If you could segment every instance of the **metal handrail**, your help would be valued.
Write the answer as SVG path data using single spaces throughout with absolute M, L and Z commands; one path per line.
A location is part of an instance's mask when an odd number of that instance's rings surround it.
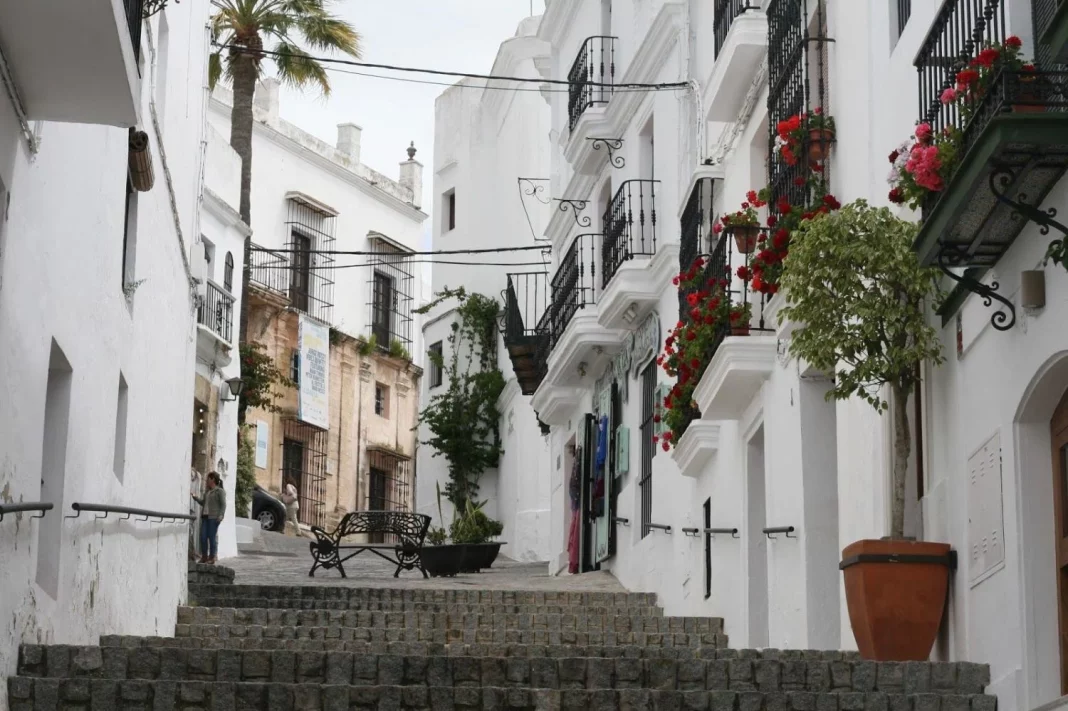
M 6 514 L 20 513 L 31 511 L 38 512 L 41 514 L 30 518 L 36 519 L 43 518 L 47 512 L 54 508 L 53 503 L 47 502 L 24 502 L 15 504 L 0 504 L 0 520 L 1 522 Z
M 786 534 L 786 538 L 796 538 L 796 536 L 789 535 L 795 531 L 795 526 L 783 526 L 779 527 L 771 527 L 762 529 L 762 532 L 770 539 L 774 539 L 774 534 Z
M 625 527 L 630 525 L 630 522 L 628 518 L 620 517 L 613 517 L 613 521 L 615 524 L 625 526 Z
M 738 534 L 738 528 L 707 528 L 703 530 L 704 534 L 713 536 L 717 534 L 730 534 L 734 538 L 741 538 Z
M 159 524 L 168 519 L 173 521 L 184 520 L 191 521 L 195 520 L 195 516 L 188 514 L 162 512 L 128 507 L 74 502 L 70 507 L 76 512 L 74 516 L 66 516 L 65 519 L 74 519 L 80 517 L 82 512 L 93 513 L 103 513 L 103 516 L 96 516 L 97 519 L 104 519 L 112 513 L 119 514 L 126 514 L 122 520 L 126 520 L 133 516 L 143 516 L 142 521 L 147 521 L 152 518 L 159 518 Z
M 646 526 L 651 529 L 657 529 L 669 534 L 671 533 L 672 529 L 671 525 L 666 525 L 650 523 Z

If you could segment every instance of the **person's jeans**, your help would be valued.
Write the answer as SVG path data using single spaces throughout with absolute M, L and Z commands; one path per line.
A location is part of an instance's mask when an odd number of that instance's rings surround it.
M 208 558 L 216 558 L 218 553 L 217 548 L 217 534 L 220 520 L 206 517 L 201 517 L 201 544 L 202 554 Z

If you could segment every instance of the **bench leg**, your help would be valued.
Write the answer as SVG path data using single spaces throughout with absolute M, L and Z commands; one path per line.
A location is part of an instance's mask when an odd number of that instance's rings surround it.
M 420 560 L 419 566 L 419 570 L 422 572 L 424 579 L 428 579 L 429 577 L 426 570 L 425 569 Z
M 346 578 L 347 576 L 344 570 L 342 563 L 339 561 L 336 566 L 340 573 L 342 578 Z
M 403 564 L 398 563 L 398 565 L 396 569 L 393 578 L 398 578 L 399 577 L 399 573 L 404 566 L 403 565 Z
M 314 574 L 319 565 L 318 561 L 314 561 L 312 566 L 309 572 L 309 577 L 314 577 Z

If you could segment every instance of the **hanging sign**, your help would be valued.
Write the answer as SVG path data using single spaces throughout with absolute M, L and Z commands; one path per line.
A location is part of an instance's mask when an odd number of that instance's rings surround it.
M 300 376 L 299 385 L 299 420 L 322 429 L 329 429 L 329 332 L 326 326 L 310 318 L 304 314 L 300 314 L 299 327 Z

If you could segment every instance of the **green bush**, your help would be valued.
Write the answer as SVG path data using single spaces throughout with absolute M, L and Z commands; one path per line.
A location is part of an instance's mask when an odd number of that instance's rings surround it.
M 256 484 L 255 471 L 255 446 L 246 428 L 239 428 L 238 437 L 237 479 L 235 485 L 235 511 L 237 516 L 247 517 L 251 515 L 251 507 L 253 491 Z

